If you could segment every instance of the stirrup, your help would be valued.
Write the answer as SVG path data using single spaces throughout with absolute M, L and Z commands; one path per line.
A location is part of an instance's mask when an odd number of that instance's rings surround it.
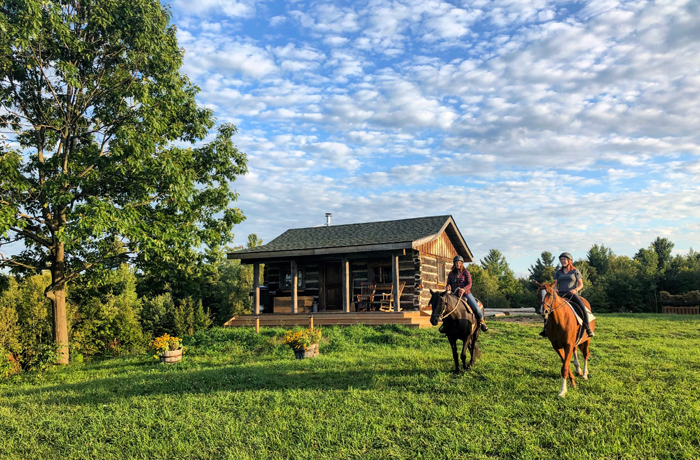
M 586 331 L 587 335 L 590 337 L 594 337 L 595 335 L 593 331 L 589 328 Z

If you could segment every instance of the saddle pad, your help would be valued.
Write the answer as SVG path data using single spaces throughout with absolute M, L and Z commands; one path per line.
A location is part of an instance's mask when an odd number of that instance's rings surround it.
M 567 304 L 571 310 L 574 314 L 576 318 L 578 324 L 580 327 L 583 323 L 583 322 L 582 318 L 577 314 L 576 310 L 572 305 L 570 302 L 565 300 Z M 589 323 L 595 320 L 597 318 L 586 308 L 584 308 L 585 311 L 587 315 Z

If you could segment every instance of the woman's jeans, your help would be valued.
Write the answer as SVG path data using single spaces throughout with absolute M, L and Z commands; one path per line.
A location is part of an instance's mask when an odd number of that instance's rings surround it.
M 586 309 L 580 297 L 576 294 L 570 292 L 562 293 L 560 296 L 570 301 L 583 321 L 583 326 L 586 330 L 590 328 L 588 320 L 588 316 L 586 313 Z

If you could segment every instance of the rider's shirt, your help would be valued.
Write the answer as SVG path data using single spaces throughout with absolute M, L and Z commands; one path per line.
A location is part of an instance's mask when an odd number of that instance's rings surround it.
M 464 295 L 470 294 L 471 291 L 472 281 L 470 272 L 466 268 L 460 272 L 454 270 L 449 273 L 446 284 L 446 289 L 449 287 L 452 293 L 456 292 L 457 288 L 461 288 L 465 290 Z
M 557 282 L 558 286 L 558 291 L 563 294 L 571 291 L 576 288 L 579 279 L 582 279 L 581 273 L 576 269 L 571 270 L 567 273 L 565 273 L 560 269 L 555 272 L 554 278 Z

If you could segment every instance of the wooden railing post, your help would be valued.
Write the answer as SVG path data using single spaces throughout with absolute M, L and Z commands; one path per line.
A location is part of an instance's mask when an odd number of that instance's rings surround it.
M 298 296 L 298 272 L 297 263 L 294 259 L 291 263 L 291 310 L 293 314 L 297 314 Z
M 349 262 L 347 258 L 343 258 L 341 264 L 342 297 L 343 312 L 347 314 L 350 310 L 350 299 L 351 295 L 350 286 L 350 271 Z
M 393 308 L 395 312 L 398 312 L 400 309 L 399 272 L 399 255 L 392 255 L 392 276 L 393 288 L 392 286 L 393 294 Z
M 254 265 L 254 278 L 253 282 L 254 294 L 254 314 L 259 316 L 260 312 L 260 281 L 259 283 L 260 275 L 260 264 L 256 262 Z

